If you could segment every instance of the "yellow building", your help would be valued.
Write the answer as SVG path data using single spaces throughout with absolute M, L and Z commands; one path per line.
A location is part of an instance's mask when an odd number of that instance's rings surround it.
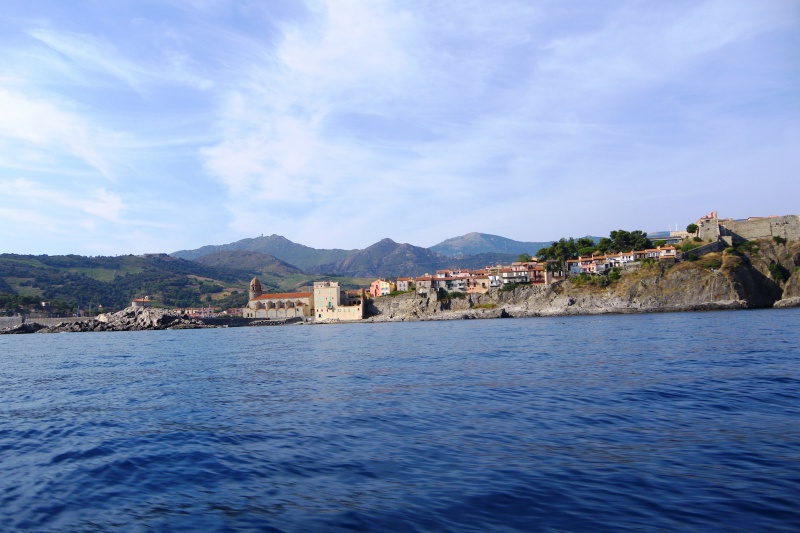
M 357 295 L 352 295 L 343 294 L 337 282 L 323 281 L 314 283 L 313 304 L 315 321 L 324 322 L 349 321 L 361 320 L 364 316 L 365 295 L 363 290 Z

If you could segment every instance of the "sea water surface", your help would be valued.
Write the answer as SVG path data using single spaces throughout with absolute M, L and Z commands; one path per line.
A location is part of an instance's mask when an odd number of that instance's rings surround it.
M 194 330 L 0 336 L 0 530 L 50 531 L 139 530 L 380 531 L 798 531 L 800 521 L 800 310 L 755 311 Z

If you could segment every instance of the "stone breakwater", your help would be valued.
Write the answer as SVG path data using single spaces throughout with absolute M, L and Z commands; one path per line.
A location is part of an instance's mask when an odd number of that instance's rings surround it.
M 199 320 L 180 315 L 164 309 L 148 308 L 136 308 L 130 307 L 118 312 L 100 315 L 93 320 L 77 322 L 63 322 L 50 326 L 46 326 L 33 322 L 27 322 L 0 332 L 1 334 L 34 333 L 87 332 L 94 331 L 122 331 L 180 329 L 195 329 L 212 327 Z

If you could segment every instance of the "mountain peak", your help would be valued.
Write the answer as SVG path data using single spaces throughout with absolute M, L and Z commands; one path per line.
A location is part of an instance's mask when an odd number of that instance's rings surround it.
M 495 235 L 475 232 L 471 232 L 459 237 L 450 238 L 430 248 L 432 250 L 448 257 L 457 257 L 487 253 L 494 253 L 518 255 L 524 253 L 534 255 L 542 247 L 550 246 L 553 241 L 539 242 L 522 242 Z

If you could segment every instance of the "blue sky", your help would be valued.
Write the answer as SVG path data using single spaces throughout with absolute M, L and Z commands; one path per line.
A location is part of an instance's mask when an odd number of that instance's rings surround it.
M 174 251 L 275 233 L 316 248 L 363 248 L 385 237 L 425 247 L 474 230 L 532 242 L 587 234 L 606 235 L 613 229 L 656 231 L 686 225 L 712 209 L 731 217 L 800 213 L 800 3 L 795 0 L 642 1 L 351 1 L 117 0 L 4 0 L 0 12 L 0 252 L 99 255 Z

